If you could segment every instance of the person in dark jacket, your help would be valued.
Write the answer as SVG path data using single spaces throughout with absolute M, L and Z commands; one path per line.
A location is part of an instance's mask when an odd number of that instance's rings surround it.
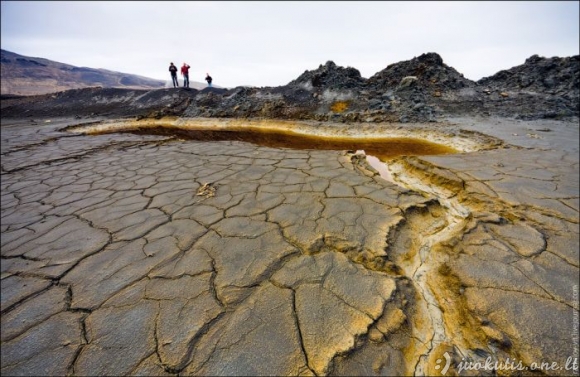
M 183 65 L 181 68 L 181 73 L 184 79 L 184 86 L 185 88 L 189 88 L 189 70 L 190 66 L 185 63 L 183 63 Z
M 177 67 L 171 62 L 169 67 L 169 71 L 171 74 L 173 84 L 174 88 L 178 87 L 177 72 Z
M 210 73 L 206 73 L 206 75 L 205 79 L 208 83 L 208 87 L 211 87 L 212 85 L 212 77 L 208 74 Z

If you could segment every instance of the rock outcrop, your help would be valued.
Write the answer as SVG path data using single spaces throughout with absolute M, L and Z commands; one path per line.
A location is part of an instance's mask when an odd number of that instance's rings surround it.
M 503 70 L 491 76 L 480 79 L 477 83 L 481 86 L 498 90 L 524 90 L 539 93 L 544 93 L 563 96 L 577 99 L 580 88 L 580 56 L 576 56 L 561 58 L 557 57 L 545 58 L 534 55 L 524 61 L 524 65 L 517 66 L 507 70 Z
M 392 64 L 388 66 L 368 79 L 367 86 L 381 90 L 390 89 L 398 87 L 404 78 L 410 76 L 417 78 L 417 86 L 427 91 L 436 92 L 440 92 L 476 86 L 475 82 L 467 79 L 455 69 L 444 64 L 443 59 L 436 53 L 426 53 L 407 61 Z
M 562 58 L 557 57 L 545 58 L 534 55 L 525 61 L 525 63 L 507 70 L 503 70 L 490 77 L 483 78 L 477 82 L 486 94 L 496 93 L 496 101 L 489 102 L 497 105 L 498 93 L 503 97 L 500 101 L 506 102 L 506 107 L 493 109 L 503 115 L 508 115 L 508 111 L 522 119 L 561 118 L 573 116 L 578 116 L 580 109 L 580 55 Z
M 318 69 L 310 71 L 306 71 L 296 79 L 290 82 L 287 86 L 294 86 L 299 85 L 303 86 L 309 90 L 315 88 L 318 90 L 333 89 L 347 89 L 362 88 L 365 82 L 360 73 L 357 69 L 350 67 L 345 68 L 338 66 L 332 61 L 327 61 L 325 65 L 320 65 Z

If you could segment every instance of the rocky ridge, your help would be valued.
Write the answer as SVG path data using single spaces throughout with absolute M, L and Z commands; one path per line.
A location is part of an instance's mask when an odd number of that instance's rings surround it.
M 503 70 L 490 77 L 483 78 L 476 83 L 483 88 L 484 93 L 489 96 L 493 93 L 499 93 L 506 97 L 500 100 L 496 95 L 490 103 L 498 107 L 498 100 L 504 102 L 507 108 L 512 108 L 519 118 L 524 119 L 560 118 L 573 114 L 578 114 L 580 110 L 580 56 L 576 56 L 561 58 L 557 57 L 545 58 L 534 55 L 526 60 L 524 64 L 507 70 Z
M 578 100 L 578 89 L 580 86 L 580 73 L 578 69 L 580 62 L 580 56 L 576 56 L 561 58 L 557 57 L 545 58 L 534 55 L 527 59 L 523 65 L 517 66 L 507 70 L 503 70 L 490 77 L 483 78 L 477 82 L 480 85 L 488 87 L 495 90 L 525 90 L 538 93 L 544 93 L 563 96 L 572 100 Z
M 78 104 L 86 108 L 87 115 L 100 111 L 145 117 L 157 117 L 168 115 L 191 117 L 266 118 L 347 122 L 435 122 L 448 115 L 497 116 L 520 119 L 564 119 L 579 116 L 579 76 L 580 68 L 578 56 L 563 58 L 541 58 L 535 55 L 521 65 L 475 82 L 468 79 L 452 67 L 446 65 L 437 53 L 427 53 L 409 60 L 390 65 L 367 80 L 355 69 L 341 67 L 330 61 L 314 70 L 308 70 L 287 85 L 276 87 L 237 87 L 232 89 L 208 88 L 199 91 L 194 89 L 162 89 L 138 92 L 133 90 L 85 89 L 67 95 L 62 92 L 38 97 L 6 98 L 2 101 L 2 110 L 5 116 L 20 116 L 25 110 L 29 116 L 39 116 L 55 107 L 61 110 L 58 115 L 78 114 Z M 106 103 L 107 111 L 99 108 Z

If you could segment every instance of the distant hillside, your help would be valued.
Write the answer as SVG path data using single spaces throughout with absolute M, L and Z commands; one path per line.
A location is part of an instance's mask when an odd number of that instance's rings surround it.
M 46 94 L 65 90 L 99 86 L 106 88 L 151 89 L 163 88 L 167 83 L 163 80 L 158 80 L 136 75 L 117 72 L 101 69 L 74 66 L 41 58 L 28 57 L 1 49 L 1 94 L 26 95 Z

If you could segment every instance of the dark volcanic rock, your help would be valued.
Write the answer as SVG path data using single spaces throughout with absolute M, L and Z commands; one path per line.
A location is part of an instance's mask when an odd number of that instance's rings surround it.
M 338 66 L 332 61 L 328 61 L 325 65 L 320 65 L 318 69 L 310 71 L 306 71 L 295 80 L 291 81 L 287 86 L 295 86 L 299 85 L 307 88 L 326 89 L 347 89 L 360 88 L 365 82 L 357 69 L 350 67 L 345 68 Z
M 564 96 L 569 95 L 577 95 L 580 88 L 580 56 L 576 56 L 561 58 L 557 57 L 545 58 L 534 55 L 525 60 L 525 63 L 507 70 L 503 70 L 491 76 L 480 79 L 477 83 L 482 86 L 492 89 L 507 90 L 524 90 L 539 93 L 556 94 Z
M 229 91 L 228 90 L 224 88 L 208 87 L 205 88 L 201 90 L 200 89 L 200 93 L 211 93 L 220 94 L 220 95 L 225 93 Z
M 489 77 L 483 78 L 478 81 L 478 85 L 483 88 L 484 92 L 489 94 L 490 99 L 486 104 L 487 111 L 504 116 L 512 116 L 523 119 L 559 118 L 577 116 L 580 110 L 580 56 L 576 56 L 561 58 L 557 57 L 545 58 L 534 55 L 525 61 L 525 63 L 507 70 L 503 70 Z
M 393 89 L 401 85 L 401 81 L 406 77 L 412 76 L 417 78 L 416 85 L 424 90 L 439 91 L 452 90 L 475 86 L 474 82 L 466 78 L 453 68 L 446 65 L 438 54 L 434 53 L 426 53 L 407 61 L 392 64 L 368 79 L 367 86 L 379 90 Z
M 49 94 L 2 100 L 2 117 L 42 116 L 46 117 L 80 115 L 87 116 L 152 116 L 157 117 L 165 115 L 180 115 L 197 91 L 193 89 L 176 89 L 136 90 L 113 88 L 86 88 L 82 89 L 75 89 Z
M 446 65 L 437 53 L 426 53 L 407 61 L 398 62 L 390 65 L 367 80 L 366 87 L 375 97 L 380 96 L 390 98 L 391 112 L 397 115 L 395 119 L 401 122 L 408 122 L 435 121 L 438 116 L 444 113 L 449 109 L 454 108 L 454 112 L 461 113 L 464 109 L 460 105 L 458 110 L 454 103 L 472 102 L 476 83 L 466 78 L 453 68 Z

